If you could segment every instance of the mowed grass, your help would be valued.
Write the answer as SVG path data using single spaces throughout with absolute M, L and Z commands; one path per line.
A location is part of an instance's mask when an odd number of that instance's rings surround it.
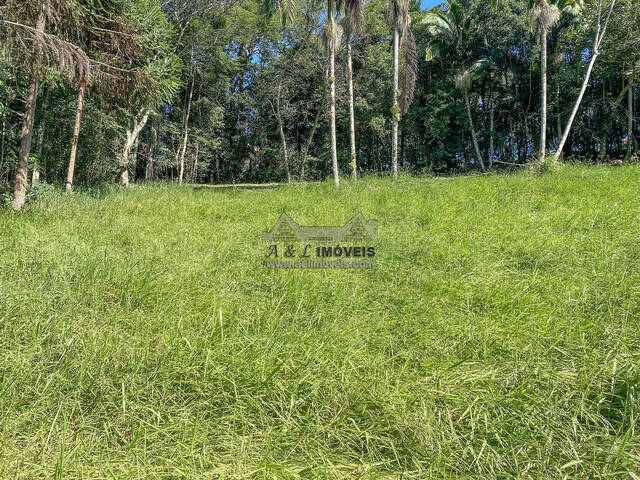
M 140 187 L 95 198 L 80 193 L 31 206 L 22 214 L 0 211 L 0 478 L 233 479 L 473 479 L 640 478 L 640 167 L 567 167 L 557 174 L 535 175 L 529 173 L 452 178 L 367 179 L 344 183 L 337 192 L 330 183 L 285 186 L 272 190 L 227 190 L 170 186 Z M 379 223 L 375 270 L 269 270 L 262 264 L 268 247 L 260 239 L 284 210 L 302 225 L 340 225 L 358 211 Z

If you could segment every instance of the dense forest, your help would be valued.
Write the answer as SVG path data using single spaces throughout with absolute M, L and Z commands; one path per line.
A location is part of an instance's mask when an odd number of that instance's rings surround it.
M 158 181 L 201 183 L 243 183 L 335 179 L 374 173 L 395 174 L 401 169 L 415 174 L 484 171 L 544 163 L 549 157 L 588 162 L 634 160 L 637 151 L 640 67 L 640 20 L 638 0 L 452 0 L 425 11 L 413 0 L 328 1 L 275 0 L 4 0 L 0 5 L 0 112 L 1 118 L 0 193 L 18 209 L 23 206 L 28 189 L 85 187 L 104 183 Z

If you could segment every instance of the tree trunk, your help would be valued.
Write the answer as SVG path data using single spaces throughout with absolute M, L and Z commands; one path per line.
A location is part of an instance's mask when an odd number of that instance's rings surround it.
M 330 70 L 329 74 L 330 102 L 330 135 L 332 162 L 332 171 L 336 187 L 339 187 L 339 178 L 337 158 L 336 122 L 335 120 L 336 114 L 335 83 L 335 57 L 336 35 L 336 27 L 333 8 L 331 2 L 329 2 L 329 15 L 331 32 L 330 47 Z
M 18 167 L 17 167 L 12 207 L 15 211 L 19 210 L 24 206 L 27 184 L 28 163 L 31 147 L 33 132 L 34 117 L 40 77 L 39 78 L 40 58 L 39 36 L 44 33 L 46 21 L 44 9 L 41 8 L 36 24 L 36 36 L 34 40 L 34 60 L 33 71 L 27 94 L 21 134 L 20 149 L 18 157 Z
M 5 141 L 6 129 L 6 114 L 4 110 L 3 109 L 2 116 L 2 136 L 0 148 L 0 170 L 4 164 Z
M 127 188 L 129 185 L 129 176 L 128 171 L 130 150 L 133 143 L 133 138 L 132 140 L 133 132 L 128 129 L 126 136 L 125 144 L 122 155 L 120 169 L 120 178 L 119 185 L 124 188 Z
M 131 169 L 133 176 L 134 183 L 137 179 L 138 154 L 139 146 L 139 136 L 136 137 L 130 150 L 130 160 L 129 164 L 133 167 Z
M 65 188 L 65 192 L 71 192 L 72 188 L 76 158 L 80 129 L 85 94 L 87 85 L 83 83 L 80 87 L 77 98 L 77 104 L 75 120 L 70 154 L 67 174 Z
M 32 176 L 32 186 L 36 185 L 40 179 L 40 164 L 42 153 L 46 120 L 46 113 L 48 109 L 48 105 L 49 89 L 45 89 L 45 90 L 41 107 L 41 115 L 35 151 L 36 161 L 33 167 Z
M 349 95 L 350 132 L 351 156 L 351 161 L 352 175 L 353 179 L 357 178 L 357 158 L 355 136 L 355 127 L 354 104 L 353 83 L 352 54 L 351 41 L 349 37 L 347 40 L 347 75 Z
M 547 33 L 544 29 L 541 34 L 541 104 L 541 115 L 540 138 L 540 146 L 539 161 L 543 162 L 546 155 L 546 136 L 547 114 Z
M 600 151 L 599 153 L 600 161 L 604 162 L 606 161 L 608 145 L 608 140 L 607 129 L 602 127 L 602 123 L 599 129 L 601 133 L 600 136 Z M 602 100 L 603 110 L 606 103 L 606 83 L 603 78 L 602 85 Z M 607 120 L 605 117 L 605 123 Z
M 514 131 L 513 125 L 513 121 L 511 117 L 509 117 L 509 145 L 511 152 L 511 156 L 512 162 L 516 162 L 517 156 L 517 148 L 516 135 Z
M 590 62 L 579 94 L 565 128 L 555 156 L 555 161 L 559 160 L 561 154 L 568 137 L 571 127 L 576 115 L 587 87 L 593 67 L 599 53 L 597 50 L 595 50 Z
M 594 41 L 593 53 L 586 73 L 583 82 L 581 89 L 566 126 L 561 140 L 555 155 L 555 160 L 558 160 L 568 137 L 571 127 L 576 115 L 587 87 L 594 64 L 599 54 L 599 48 L 606 31 L 611 14 L 615 4 L 616 0 L 611 1 L 609 12 L 604 24 L 601 30 L 601 20 L 602 0 L 599 0 L 596 31 Z M 605 149 L 606 147 L 606 138 L 605 140 Z
M 627 94 L 628 90 L 633 88 L 635 82 L 631 79 L 627 84 L 621 91 L 618 96 L 612 103 L 611 110 L 612 112 L 616 110 L 622 102 Z
M 178 180 L 180 184 L 183 182 L 184 170 L 184 163 L 185 155 L 187 147 L 188 139 L 188 126 L 190 115 L 191 106 L 194 87 L 195 79 L 195 75 L 193 75 L 187 103 L 187 109 L 185 117 L 184 126 L 184 132 L 180 156 L 179 169 Z M 192 56 L 193 59 L 193 53 Z
M 281 85 L 280 83 L 278 86 L 278 92 L 276 100 L 276 109 L 275 111 L 278 122 L 279 127 L 279 131 L 281 139 L 283 152 L 285 170 L 287 183 L 291 183 L 291 178 L 290 174 L 289 165 L 288 152 L 286 138 L 284 131 L 283 124 L 280 107 Z
M 398 103 L 398 89 L 399 67 L 399 30 L 396 24 L 393 33 L 393 90 L 392 123 L 392 172 L 394 177 L 397 177 L 398 173 L 398 126 L 400 118 L 400 109 Z
M 633 154 L 634 139 L 633 130 L 633 88 L 629 88 L 627 94 L 628 98 L 627 115 L 627 160 L 631 158 Z M 628 81 L 631 82 L 631 79 Z
M 483 161 L 476 134 L 473 122 L 472 114 L 471 112 L 469 99 L 468 90 L 464 89 L 465 96 L 465 100 L 468 117 L 473 142 L 476 154 L 477 160 L 480 166 L 482 171 L 485 172 L 485 166 Z
M 495 136 L 494 127 L 495 100 L 493 93 L 493 88 L 491 88 L 490 93 L 490 100 L 491 104 L 490 109 L 490 139 L 489 144 L 488 163 L 488 167 L 490 170 L 493 166 L 494 148 L 494 134 Z
M 399 164 L 402 169 L 405 165 L 405 138 L 404 131 L 400 129 L 399 130 L 400 143 L 399 156 Z
M 141 111 L 142 118 L 138 121 L 136 121 L 137 117 L 133 119 L 131 128 L 127 131 L 125 143 L 122 154 L 120 169 L 120 179 L 119 183 L 121 187 L 126 188 L 129 186 L 129 177 L 128 172 L 129 160 L 129 156 L 131 148 L 137 139 L 141 130 L 144 128 L 149 116 L 149 111 L 147 110 Z
M 534 142 L 529 126 L 526 112 L 523 112 L 523 128 L 525 136 L 524 147 L 523 157 L 527 157 L 529 153 L 529 145 L 532 145 L 532 153 L 535 152 L 535 147 Z
M 300 180 L 304 182 L 305 174 L 306 162 L 309 148 L 311 144 L 321 115 L 324 107 L 324 104 L 319 106 L 312 128 L 304 148 L 304 153 L 303 153 L 301 169 L 300 176 Z
M 557 132 L 556 134 L 559 142 L 559 139 L 560 141 L 562 135 L 561 114 L 561 106 L 560 89 L 560 85 L 558 85 L 557 88 L 557 107 L 556 128 Z
M 149 141 L 147 158 L 145 172 L 145 181 L 151 181 L 153 177 L 154 157 L 154 153 L 158 138 L 157 121 L 155 114 L 151 119 L 151 132 Z
M 190 177 L 190 182 L 192 183 L 195 181 L 197 184 L 197 170 L 198 166 L 199 148 L 199 143 L 200 142 L 196 141 L 195 150 L 195 156 L 194 160 L 193 167 Z

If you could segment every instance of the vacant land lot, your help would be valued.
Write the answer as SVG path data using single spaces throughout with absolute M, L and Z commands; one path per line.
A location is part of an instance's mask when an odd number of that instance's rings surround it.
M 420 179 L 367 179 L 342 185 L 338 192 L 328 184 L 284 186 L 273 190 L 224 190 L 163 186 L 108 192 L 98 198 L 83 194 L 45 199 L 20 214 L 0 211 L 0 478 L 240 478 L 275 479 L 606 478 L 640 478 L 640 399 L 640 167 L 568 167 L 557 174 Z M 341 225 L 359 211 L 379 224 L 375 270 L 271 270 L 262 265 L 267 246 L 260 239 L 284 210 L 302 225 Z

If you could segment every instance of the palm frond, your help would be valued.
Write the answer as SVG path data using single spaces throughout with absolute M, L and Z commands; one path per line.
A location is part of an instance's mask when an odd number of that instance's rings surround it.
M 362 31 L 364 27 L 364 17 L 363 12 L 364 11 L 360 10 L 355 12 L 346 12 L 339 22 L 342 27 L 345 37 L 350 37 L 353 35 L 359 35 Z
M 536 3 L 534 7 L 529 10 L 529 21 L 531 29 L 535 33 L 537 41 L 539 42 L 543 41 L 543 37 L 550 28 L 557 23 L 560 17 L 560 11 L 557 5 L 553 4 L 549 4 L 546 0 L 541 0 Z
M 7 38 L 3 39 L 4 46 L 16 56 L 24 59 L 28 63 L 32 63 L 35 67 L 37 62 L 32 62 L 32 58 L 36 53 L 41 66 L 50 66 L 67 76 L 70 82 L 78 84 L 85 84 L 89 83 L 91 76 L 90 60 L 85 52 L 80 48 L 54 35 L 43 32 L 39 32 L 33 27 L 4 19 L 3 23 L 5 27 L 4 34 Z
M 409 9 L 409 0 L 388 0 L 385 6 L 385 16 L 387 23 L 390 28 L 397 28 L 401 35 L 407 26 L 407 21 Z
M 584 0 L 561 0 L 558 6 L 563 13 L 566 13 L 572 16 L 578 16 L 583 12 L 585 7 Z
M 261 13 L 269 18 L 270 18 L 279 13 L 281 25 L 287 25 L 294 21 L 298 8 L 296 0 L 261 0 L 260 5 Z
M 340 47 L 343 34 L 343 27 L 339 24 L 335 23 L 325 22 L 320 34 L 320 39 L 323 47 L 328 50 L 331 48 L 331 44 L 333 41 L 334 48 L 338 49 Z
M 344 9 L 348 16 L 352 16 L 350 17 L 356 18 L 357 16 L 362 14 L 363 6 L 363 0 L 344 0 Z
M 451 35 L 451 30 L 450 25 L 446 18 L 446 14 L 441 11 L 436 12 L 428 12 L 422 20 L 420 24 L 426 25 L 428 33 L 434 36 L 444 34 Z
M 464 91 L 468 91 L 471 87 L 473 78 L 473 73 L 468 70 L 464 70 L 455 76 L 455 84 L 456 88 Z
M 486 71 L 495 68 L 495 63 L 491 59 L 484 57 L 475 61 L 469 69 L 470 72 L 474 74 L 481 74 Z
M 445 49 L 445 45 L 443 44 L 441 40 L 432 40 L 428 45 L 426 50 L 425 61 L 429 62 L 437 58 L 441 57 Z
M 460 51 L 466 43 L 472 30 L 472 18 L 466 14 L 461 4 L 453 0 L 448 0 L 446 11 L 440 10 L 429 12 L 424 18 L 421 23 L 426 26 L 430 35 L 435 38 L 429 43 L 425 57 L 427 61 L 433 60 L 435 57 L 443 54 L 447 46 L 452 47 L 455 51 Z

